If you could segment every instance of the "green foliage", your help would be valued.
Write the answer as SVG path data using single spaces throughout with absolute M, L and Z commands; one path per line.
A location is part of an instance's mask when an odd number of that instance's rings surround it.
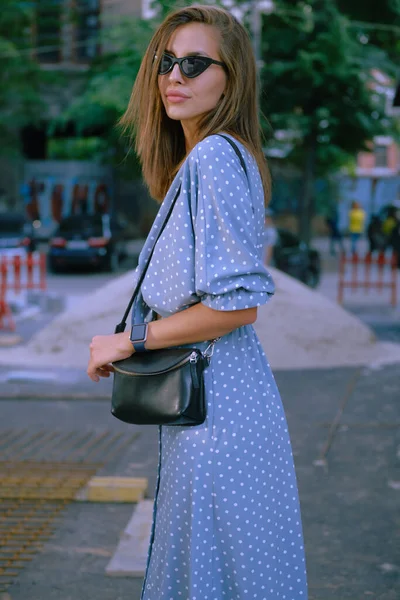
M 286 131 L 287 159 L 303 170 L 303 191 L 300 198 L 300 233 L 306 241 L 310 236 L 310 223 L 314 212 L 316 199 L 315 180 L 317 176 L 327 177 L 345 166 L 352 166 L 358 151 L 367 150 L 367 143 L 379 134 L 393 134 L 395 126 L 385 113 L 386 99 L 375 79 L 377 70 L 393 76 L 396 72 L 396 67 L 385 45 L 366 44 L 366 39 L 340 10 L 334 0 L 312 0 L 294 2 L 286 0 L 275 0 L 274 12 L 263 19 L 262 56 L 264 63 L 261 75 L 261 109 L 269 118 L 275 138 L 280 131 Z M 268 144 L 273 148 L 276 142 L 273 138 Z
M 106 140 L 98 137 L 76 137 L 72 138 L 53 138 L 49 140 L 48 147 L 48 158 L 56 160 L 86 160 L 103 161 L 106 156 L 109 149 Z
M 265 64 L 262 74 L 262 110 L 269 118 L 274 130 L 289 129 L 293 134 L 293 149 L 289 158 L 298 164 L 304 156 L 304 148 L 312 142 L 316 144 L 316 167 L 318 174 L 325 174 L 336 170 L 362 149 L 366 149 L 366 142 L 376 135 L 387 132 L 391 125 L 385 114 L 385 98 L 374 90 L 374 80 L 369 68 L 363 68 L 362 61 L 365 57 L 365 47 L 352 35 L 347 18 L 340 14 L 331 0 L 310 0 L 307 4 L 297 3 L 298 10 L 296 14 L 285 12 L 294 3 L 283 0 L 277 0 L 275 13 L 264 18 L 263 58 Z M 391 63 L 388 57 L 382 53 L 374 64 L 383 68 Z
M 78 135 L 93 131 L 102 130 L 103 138 L 110 149 L 108 153 L 102 155 L 102 159 L 110 161 L 119 166 L 119 173 L 130 178 L 140 177 L 140 167 L 126 140 L 122 139 L 117 123 L 127 107 L 134 82 L 147 46 L 157 25 L 171 9 L 187 3 L 171 0 L 160 0 L 152 3 L 156 13 L 154 18 L 149 20 L 125 17 L 117 21 L 105 22 L 100 41 L 103 50 L 102 55 L 95 60 L 86 74 L 86 84 L 82 92 L 60 116 L 53 121 L 51 129 L 59 129 L 73 121 Z
M 336 0 L 339 10 L 346 15 L 352 20 L 351 27 L 354 33 L 362 42 L 370 48 L 375 47 L 383 49 L 390 57 L 393 61 L 393 63 L 398 65 L 400 52 L 400 0 Z
M 66 122 L 74 119 L 79 131 L 98 126 L 106 127 L 114 125 L 125 109 L 128 103 L 134 81 L 140 66 L 141 59 L 150 36 L 150 27 L 148 22 L 132 18 L 126 19 L 111 26 L 106 26 L 100 41 L 102 46 L 106 50 L 92 64 L 86 75 L 86 85 L 81 95 L 73 101 L 60 120 Z
M 0 152 L 9 154 L 17 151 L 18 146 L 17 135 L 18 129 L 26 124 L 36 122 L 42 113 L 43 105 L 40 96 L 40 83 L 42 79 L 42 75 L 37 63 L 31 58 L 30 37 L 29 33 L 32 20 L 32 5 L 18 0 L 3 0 L 0 12 L 0 137 L 2 141 L 0 145 Z
M 116 125 L 127 106 L 135 79 L 140 66 L 141 60 L 151 35 L 151 23 L 135 18 L 126 18 L 110 25 L 106 23 L 100 40 L 104 53 L 94 61 L 85 76 L 86 81 L 81 93 L 59 117 L 53 121 L 50 130 L 61 130 L 67 123 L 74 122 L 78 136 L 93 131 L 101 131 L 104 140 L 110 149 L 108 153 L 102 154 L 103 159 L 125 166 L 130 176 L 139 176 L 139 167 L 136 161 L 131 159 L 125 160 L 128 149 Z
M 162 21 L 170 12 L 178 8 L 182 8 L 191 4 L 190 2 L 183 0 L 152 0 L 150 5 L 155 12 L 154 23 L 158 23 Z

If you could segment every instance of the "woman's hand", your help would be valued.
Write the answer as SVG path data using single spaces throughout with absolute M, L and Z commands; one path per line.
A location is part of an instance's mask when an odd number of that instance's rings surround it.
M 109 377 L 113 369 L 111 362 L 127 358 L 133 354 L 134 350 L 129 338 L 129 332 L 93 337 L 90 347 L 90 357 L 87 370 L 87 374 L 92 381 L 96 382 L 100 381 L 100 377 Z

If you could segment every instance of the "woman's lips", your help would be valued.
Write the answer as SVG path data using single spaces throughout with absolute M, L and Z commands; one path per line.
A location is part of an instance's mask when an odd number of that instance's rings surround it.
M 181 103 L 189 99 L 188 98 L 188 97 L 181 94 L 168 93 L 166 96 L 168 101 L 172 103 Z

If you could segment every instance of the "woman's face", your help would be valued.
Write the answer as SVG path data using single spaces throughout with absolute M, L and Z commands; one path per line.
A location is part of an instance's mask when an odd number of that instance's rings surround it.
M 158 84 L 164 106 L 168 117 L 174 120 L 180 120 L 185 131 L 194 131 L 196 124 L 201 116 L 215 108 L 224 92 L 226 81 L 226 73 L 223 67 L 212 63 L 205 71 L 195 78 L 187 78 L 181 72 L 178 64 L 175 64 L 171 72 L 158 76 Z M 212 26 L 198 23 L 192 23 L 178 27 L 169 40 L 166 49 L 167 53 L 178 58 L 193 55 L 205 56 L 220 61 L 219 49 L 220 43 L 220 35 L 217 29 Z

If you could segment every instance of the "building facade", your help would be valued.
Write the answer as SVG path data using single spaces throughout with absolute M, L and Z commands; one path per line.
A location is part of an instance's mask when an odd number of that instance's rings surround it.
M 103 53 L 101 33 L 125 17 L 142 17 L 150 7 L 139 0 L 37 0 L 33 3 L 32 24 L 30 33 L 33 58 L 37 60 L 43 70 L 62 73 L 63 85 L 54 85 L 43 90 L 46 107 L 46 112 L 41 123 L 26 127 L 19 132 L 23 157 L 17 160 L 0 159 L 0 210 L 14 210 L 27 213 L 38 225 L 38 234 L 48 236 L 62 216 L 82 210 L 110 210 L 115 189 L 110 167 L 82 160 L 50 160 L 48 130 L 48 123 L 62 112 L 80 93 L 84 84 L 84 72 L 89 68 L 92 61 Z M 65 137 L 76 135 L 66 127 Z

